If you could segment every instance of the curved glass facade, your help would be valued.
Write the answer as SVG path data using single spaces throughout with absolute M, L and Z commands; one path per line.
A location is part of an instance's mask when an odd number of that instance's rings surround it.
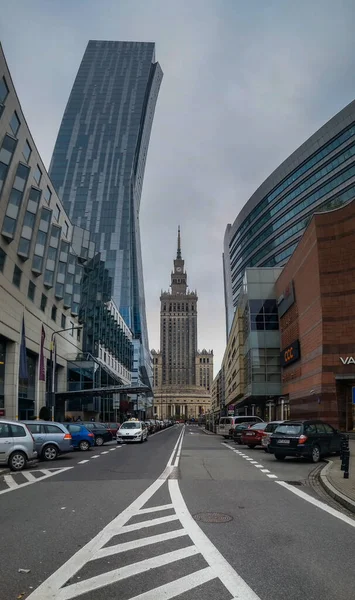
M 326 124 L 289 157 L 260 187 L 252 196 L 239 214 L 233 225 L 228 225 L 225 236 L 224 249 L 224 271 L 227 337 L 231 327 L 240 292 L 245 269 L 249 267 L 266 267 L 283 266 L 293 252 L 313 213 L 341 206 L 355 197 L 355 102 L 353 102 Z

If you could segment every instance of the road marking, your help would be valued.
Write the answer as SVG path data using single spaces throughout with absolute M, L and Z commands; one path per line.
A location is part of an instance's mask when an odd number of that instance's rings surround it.
M 264 468 L 263 465 L 252 459 L 247 455 L 239 453 L 239 451 L 233 449 L 229 444 L 222 442 L 221 444 L 233 451 L 233 452 L 246 459 L 247 462 L 252 465 L 261 470 L 259 471 L 263 473 L 269 478 L 272 479 L 278 479 L 277 475 L 270 473 L 270 470 Z
M 245 600 L 261 600 L 235 571 L 200 528 L 189 512 L 180 490 L 177 479 L 168 479 L 168 485 L 171 497 L 173 503 L 178 517 L 182 525 L 203 557 L 214 572 L 216 577 L 218 577 L 233 597 L 239 597 Z
M 268 477 L 272 479 L 276 479 L 278 478 L 277 475 L 271 474 L 267 474 L 267 478 Z
M 257 468 L 261 468 L 260 469 L 264 468 L 263 465 L 259 464 L 258 464 L 253 465 Z
M 274 483 L 276 483 L 306 501 L 318 508 L 337 518 L 350 526 L 355 527 L 355 520 L 351 518 L 337 510 L 329 506 L 321 501 L 290 485 L 283 481 L 278 481 Z
M 111 448 L 110 451 L 113 451 L 117 449 L 117 447 L 113 448 Z
M 159 587 L 134 597 L 130 600 L 170 600 L 183 593 L 191 590 L 198 586 L 203 584 L 215 578 L 215 575 L 210 567 L 206 568 Z
M 43 477 L 34 478 L 33 479 L 27 477 L 27 479 L 32 479 L 18 485 L 14 478 L 15 475 L 4 475 L 3 477 L 9 488 L 0 491 L 0 495 L 34 484 L 42 481 L 59 473 L 62 473 L 69 470 L 75 467 L 65 467 L 63 468 L 58 468 L 50 470 L 46 469 L 35 470 L 38 472 L 43 473 Z M 26 472 L 20 472 L 24 475 Z
M 261 469 L 261 472 L 266 473 L 270 473 L 270 470 L 266 469 Z
M 90 461 L 87 459 L 85 460 L 83 460 L 77 463 L 78 464 L 84 464 Z
M 6 483 L 9 487 L 10 489 L 14 489 L 18 487 L 19 487 L 19 485 L 14 479 L 12 475 L 4 475 L 4 479 Z
M 36 481 L 37 478 L 35 477 L 34 476 L 31 472 L 23 471 L 22 474 L 27 480 L 32 482 Z
M 108 454 L 109 451 L 105 451 L 100 453 L 103 454 L 101 455 Z
M 255 461 L 251 459 L 252 463 L 251 461 L 251 464 L 257 464 L 257 461 Z
M 152 527 L 158 525 L 171 522 L 171 521 L 178 520 L 178 517 L 175 515 L 169 515 L 167 516 L 146 521 L 142 521 L 134 524 L 122 526 L 118 534 L 122 534 L 148 527 Z
M 151 507 L 142 509 L 139 511 L 139 514 L 147 514 L 153 512 L 157 512 L 165 510 L 173 509 L 173 504 L 165 504 L 167 505 L 155 506 Z
M 180 537 L 188 536 L 188 533 L 183 529 L 179 529 L 157 535 L 150 536 L 146 538 L 139 539 L 139 547 L 148 546 L 157 543 L 162 542 Z M 96 553 L 91 560 L 94 560 L 110 556 L 116 554 L 131 550 L 137 548 L 137 540 L 132 540 L 134 541 L 118 544 L 103 548 Z
M 89 458 L 94 459 L 95 459 L 99 457 L 101 455 L 94 455 Z

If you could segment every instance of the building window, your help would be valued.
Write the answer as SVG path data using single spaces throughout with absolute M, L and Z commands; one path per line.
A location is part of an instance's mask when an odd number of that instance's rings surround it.
M 3 272 L 6 258 L 6 254 L 2 248 L 0 248 L 0 272 Z
M 69 226 L 67 222 L 65 220 L 63 229 L 64 235 L 67 239 L 68 238 L 69 228 Z
M 59 221 L 60 215 L 61 212 L 59 207 L 57 203 L 53 211 L 53 215 L 57 222 Z
M 26 166 L 20 163 L 17 169 L 13 186 L 9 198 L 5 218 L 3 223 L 2 232 L 6 237 L 13 238 L 17 224 L 17 219 L 22 203 L 24 192 L 24 190 L 29 172 L 29 167 Z
M 27 140 L 26 141 L 22 153 L 27 163 L 28 163 L 32 150 L 30 145 L 29 144 Z
M 45 312 L 47 301 L 47 296 L 44 294 L 42 294 L 41 298 L 41 302 L 40 307 L 43 312 Z
M 10 121 L 10 127 L 14 135 L 16 135 L 20 126 L 20 121 L 17 115 L 16 111 L 15 111 Z
M 79 328 L 77 331 L 77 340 L 80 341 L 81 337 L 81 331 Z
M 48 204 L 49 204 L 51 199 L 52 193 L 49 187 L 47 186 L 45 191 L 44 193 L 44 197 L 47 203 Z
M 19 288 L 20 288 L 21 279 L 22 273 L 21 269 L 15 265 L 13 275 L 13 279 L 12 281 L 15 286 Z
M 8 171 L 9 166 L 16 147 L 17 141 L 13 138 L 8 135 L 7 134 L 4 138 L 0 151 L 0 193 L 6 178 Z
M 29 299 L 34 302 L 35 296 L 35 292 L 36 288 L 35 284 L 31 281 L 29 281 L 28 291 L 28 295 L 27 293 Z
M 56 321 L 57 315 L 57 307 L 54 305 L 53 304 L 51 311 L 51 319 L 54 321 Z
M 39 185 L 42 177 L 42 172 L 38 165 L 37 164 L 34 174 L 34 178 L 35 182 Z
M 7 97 L 9 93 L 9 89 L 7 85 L 6 81 L 4 77 L 3 76 L 0 80 L 0 102 L 3 103 Z
M 72 337 L 74 334 L 74 324 L 71 320 L 70 322 L 71 329 L 70 334 Z
M 64 329 L 66 328 L 66 317 L 64 313 L 62 313 L 61 318 L 61 328 Z

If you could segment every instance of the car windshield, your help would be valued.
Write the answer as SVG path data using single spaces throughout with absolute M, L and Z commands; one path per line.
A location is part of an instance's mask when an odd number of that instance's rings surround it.
M 302 426 L 299 424 L 300 425 L 294 424 L 296 425 L 279 425 L 276 429 L 275 433 L 279 433 L 287 435 L 297 435 L 301 433 Z
M 121 429 L 140 429 L 141 426 L 140 423 L 134 422 L 127 422 L 129 423 L 124 423 L 121 427 Z
M 266 428 L 267 424 L 268 423 L 258 423 L 254 424 L 254 425 L 249 428 L 251 429 L 255 429 L 262 430 Z
M 265 432 L 274 432 L 276 428 L 280 426 L 278 423 L 269 423 L 265 429 Z

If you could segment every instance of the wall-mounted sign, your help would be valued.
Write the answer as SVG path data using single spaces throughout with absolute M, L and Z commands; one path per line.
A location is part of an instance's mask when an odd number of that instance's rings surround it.
M 5 409 L 0 409 L 0 417 L 5 417 L 6 412 Z
M 300 359 L 300 344 L 299 340 L 297 340 L 283 350 L 281 352 L 281 365 L 282 367 L 286 367 Z
M 340 357 L 340 361 L 345 365 L 351 364 L 355 364 L 355 358 L 351 356 L 350 356 L 343 358 L 344 357 Z
M 287 311 L 295 302 L 294 286 L 293 279 L 288 285 L 277 301 L 279 317 L 282 317 Z

